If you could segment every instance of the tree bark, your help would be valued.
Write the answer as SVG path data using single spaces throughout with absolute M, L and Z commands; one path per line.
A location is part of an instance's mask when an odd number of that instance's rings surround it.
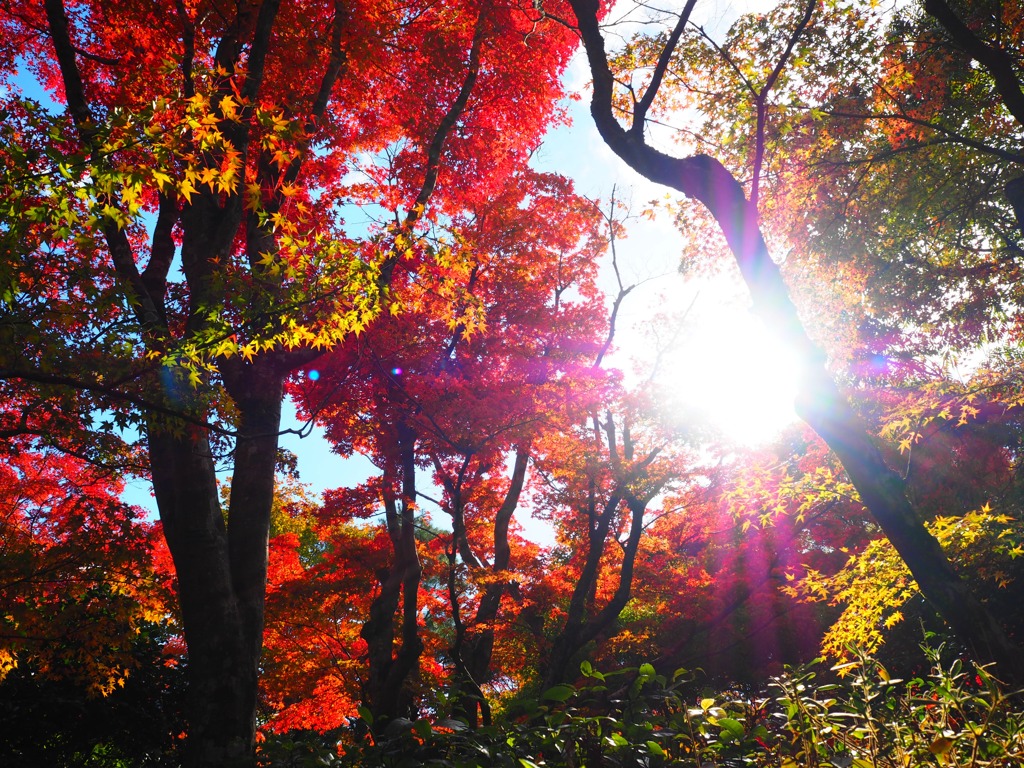
M 623 492 L 622 499 L 630 513 L 630 530 L 623 548 L 623 559 L 615 592 L 610 600 L 590 619 L 586 619 L 584 598 L 595 587 L 598 573 L 595 566 L 599 565 L 600 549 L 594 559 L 592 546 L 585 571 L 589 578 L 585 584 L 582 578 L 575 588 L 565 626 L 554 643 L 544 677 L 544 689 L 566 681 L 572 676 L 570 664 L 574 656 L 613 624 L 630 599 L 635 561 L 643 528 L 643 518 L 648 502 L 638 498 L 627 490 Z
M 401 485 L 400 499 L 395 498 L 386 488 L 384 501 L 388 532 L 393 545 L 393 559 L 389 568 L 380 575 L 381 591 L 371 604 L 370 615 L 359 633 L 368 644 L 369 679 L 365 693 L 374 721 L 374 730 L 384 727 L 388 721 L 412 714 L 412 698 L 408 691 L 408 679 L 417 666 L 424 647 L 418 631 L 417 609 L 419 584 L 422 572 L 416 545 L 415 528 L 416 493 L 415 478 L 415 433 L 407 424 L 399 424 L 396 430 L 396 463 L 392 469 Z M 395 614 L 399 614 L 401 643 L 395 648 Z
M 449 584 L 457 633 L 451 651 L 456 668 L 456 689 L 453 693 L 456 715 L 465 719 L 471 727 L 476 727 L 479 715 L 484 725 L 490 725 L 490 709 L 480 686 L 490 677 L 495 635 L 493 623 L 498 615 L 502 597 L 508 589 L 507 581 L 491 581 L 485 588 L 469 629 L 465 626 L 458 614 L 457 596 L 453 583 Z M 521 446 L 517 451 L 509 487 L 495 517 L 494 528 L 494 560 L 489 569 L 495 574 L 511 568 L 511 550 L 508 538 L 509 527 L 523 490 L 529 459 L 529 447 Z M 471 562 L 465 561 L 474 567 L 480 567 L 480 562 L 468 551 Z M 465 530 L 464 521 L 459 520 L 455 526 Z
M 254 710 L 249 710 L 237 693 L 251 687 L 250 658 L 243 640 L 241 616 L 234 592 L 229 564 L 227 531 L 218 498 L 214 468 L 209 442 L 201 429 L 190 428 L 183 437 L 173 434 L 167 426 L 149 419 L 148 436 L 154 490 L 165 535 L 174 562 L 185 640 L 188 648 L 189 714 L 188 763 L 197 766 L 250 764 L 254 732 Z
M 611 105 L 614 85 L 598 23 L 598 3 L 593 0 L 571 0 L 594 80 L 591 113 L 603 140 L 621 159 L 649 180 L 663 184 L 705 204 L 722 230 L 753 298 L 755 309 L 771 329 L 801 354 L 804 368 L 797 411 L 838 456 L 866 507 L 905 562 L 925 597 L 981 662 L 996 661 L 999 675 L 1012 684 L 1024 683 L 1024 651 L 1012 641 L 952 567 L 937 541 L 929 534 L 911 506 L 903 478 L 886 465 L 868 427 L 848 403 L 825 368 L 824 356 L 808 338 L 761 233 L 756 209 L 747 200 L 741 185 L 720 162 L 704 154 L 676 159 L 646 145 L 641 122 L 627 131 L 616 119 Z

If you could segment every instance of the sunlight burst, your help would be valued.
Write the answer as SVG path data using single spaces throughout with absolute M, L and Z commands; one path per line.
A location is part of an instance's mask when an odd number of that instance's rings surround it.
M 760 320 L 739 302 L 716 299 L 713 308 L 706 299 L 696 303 L 699 313 L 688 321 L 676 348 L 664 361 L 664 371 L 659 379 L 669 406 L 710 425 L 730 440 L 750 447 L 770 441 L 786 427 L 798 420 L 794 407 L 798 384 L 798 362 L 796 354 L 773 336 Z

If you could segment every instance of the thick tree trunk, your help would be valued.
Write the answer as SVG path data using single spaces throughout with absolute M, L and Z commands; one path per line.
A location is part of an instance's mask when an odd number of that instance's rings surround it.
M 996 661 L 999 675 L 1013 684 L 1024 683 L 1024 651 L 1011 641 L 993 617 L 954 570 L 936 540 L 927 531 L 908 500 L 904 480 L 886 465 L 866 426 L 839 391 L 824 365 L 824 357 L 807 336 L 761 234 L 756 209 L 748 202 L 740 184 L 719 161 L 705 155 L 675 159 L 648 146 L 644 140 L 643 113 L 636 117 L 628 132 L 616 119 L 612 109 L 613 81 L 597 19 L 598 4 L 592 0 L 571 0 L 594 79 L 592 115 L 603 139 L 616 154 L 645 177 L 700 201 L 709 209 L 726 238 L 754 300 L 755 308 L 771 329 L 802 353 L 804 372 L 798 407 L 802 416 L 838 456 L 868 510 L 904 560 L 926 598 L 981 662 Z M 657 89 L 660 75 L 656 75 L 650 87 Z
M 257 358 L 253 364 L 245 364 L 235 358 L 222 365 L 226 386 L 234 401 L 240 416 L 235 448 L 228 517 L 229 554 L 233 587 L 239 606 L 243 635 L 253 658 L 258 661 L 262 648 L 271 509 L 273 504 L 283 393 L 284 374 L 267 358 Z
M 187 762 L 191 766 L 250 766 L 254 763 L 255 719 L 259 661 L 262 648 L 263 612 L 267 559 L 267 545 L 280 415 L 282 377 L 264 364 L 261 371 L 246 365 L 244 388 L 236 388 L 240 420 L 229 514 L 226 521 L 220 504 L 211 447 L 204 430 L 193 426 L 182 434 L 150 419 L 148 434 L 154 490 L 167 542 L 174 560 L 188 659 L 190 705 Z
M 978 62 L 989 73 L 1006 109 L 1012 114 L 1019 126 L 1024 126 L 1024 87 L 1018 76 L 1018 52 L 993 45 L 979 37 L 957 14 L 944 0 L 923 0 L 923 9 L 944 28 L 951 41 L 971 59 Z
M 1024 651 L 1010 641 L 999 624 L 955 571 L 936 539 L 927 532 L 908 500 L 906 484 L 901 476 L 888 467 L 864 424 L 830 378 L 821 371 L 819 381 L 806 384 L 797 406 L 799 413 L 837 455 L 861 499 L 914 576 L 922 593 L 953 630 L 970 648 L 976 659 L 997 662 L 999 674 L 1008 681 L 1024 682 Z
M 236 694 L 249 686 L 240 617 L 230 574 L 226 529 L 219 502 L 209 443 L 201 429 L 192 429 L 183 436 L 175 436 L 166 425 L 150 422 L 148 436 L 154 489 L 166 539 L 174 561 L 185 640 L 188 648 L 189 712 L 189 764 L 194 765 L 244 765 L 253 743 L 253 715 Z

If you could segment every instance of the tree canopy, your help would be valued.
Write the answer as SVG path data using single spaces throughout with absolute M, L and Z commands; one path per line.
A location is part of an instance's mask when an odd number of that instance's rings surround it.
M 892 4 L 839 0 L 787 0 L 718 28 L 695 0 L 667 9 L 576 0 L 534 2 L 289 0 L 36 1 L 0 4 L 0 389 L 0 699 L 60 689 L 81 700 L 147 708 L 144 744 L 111 730 L 93 758 L 244 767 L 298 732 L 344 733 L 350 745 L 382 744 L 397 734 L 475 731 L 529 716 L 537 702 L 566 702 L 593 682 L 632 670 L 631 702 L 650 686 L 749 686 L 820 653 L 871 670 L 865 652 L 912 672 L 916 625 L 950 634 L 949 652 L 996 665 L 984 673 L 1018 686 L 1024 679 L 1020 611 L 1022 386 L 1019 276 L 1024 230 L 1024 11 L 1000 1 Z M 735 267 L 759 318 L 798 355 L 800 424 L 762 445 L 737 449 L 664 396 L 664 361 L 681 335 L 715 333 L 692 323 L 678 285 L 641 343 L 623 318 L 642 291 L 624 266 L 634 219 L 610 184 L 600 199 L 534 160 L 547 132 L 568 122 L 571 57 L 588 72 L 591 118 L 601 140 L 627 167 L 676 194 L 644 213 L 676 227 L 683 275 Z M 278 446 L 286 397 L 309 427 L 321 428 L 337 456 L 292 455 Z M 318 492 L 301 483 L 303 466 L 359 455 L 376 469 L 367 479 Z M 36 755 L 86 764 L 79 731 L 70 726 Z M 154 516 L 121 500 L 127 480 L 152 486 Z M 719 375 L 711 360 L 690 360 L 709 379 Z M 614 163 L 561 146 L 580 163 Z M 24 758 L 25 740 L 2 747 Z

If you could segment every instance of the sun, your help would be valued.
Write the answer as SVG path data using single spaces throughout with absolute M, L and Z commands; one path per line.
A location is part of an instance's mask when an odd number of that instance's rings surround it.
M 712 427 L 730 441 L 743 446 L 754 446 L 769 442 L 785 428 L 799 420 L 793 408 L 798 389 L 799 367 L 797 355 L 773 335 L 749 309 L 749 301 L 711 285 L 701 288 L 674 347 L 664 358 L 658 380 L 664 404 L 684 418 L 689 417 Z

